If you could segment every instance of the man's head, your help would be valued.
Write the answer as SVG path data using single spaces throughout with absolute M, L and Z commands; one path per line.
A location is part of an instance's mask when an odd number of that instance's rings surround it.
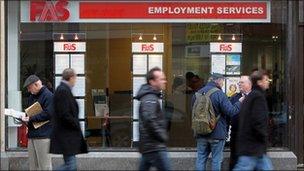
M 213 81 L 218 87 L 222 88 L 224 84 L 225 78 L 222 74 L 217 73 L 213 73 L 212 75 L 211 73 L 210 81 Z
M 159 90 L 165 90 L 167 81 L 166 82 L 166 77 L 165 75 L 160 68 L 156 67 L 154 68 L 153 68 L 147 73 L 146 77 L 147 83 L 153 87 L 154 89 Z
M 255 71 L 250 75 L 250 79 L 251 81 L 253 86 L 258 86 L 264 90 L 267 90 L 268 89 L 270 84 L 270 80 L 268 75 L 265 71 L 261 70 L 257 70 L 259 71 Z
M 76 83 L 76 79 L 77 75 L 75 71 L 73 70 L 75 69 L 69 68 L 68 68 L 64 70 L 62 74 L 62 80 L 64 80 L 68 82 L 70 86 L 71 86 L 73 87 Z
M 241 77 L 239 83 L 239 88 L 241 92 L 241 93 L 245 93 L 246 94 L 250 92 L 252 88 L 252 85 L 250 79 L 248 75 L 244 75 L 242 76 Z
M 25 81 L 23 86 L 24 88 L 26 87 L 29 93 L 30 92 L 32 94 L 36 94 L 41 90 L 42 86 L 43 88 L 41 80 L 35 75 L 30 75 Z

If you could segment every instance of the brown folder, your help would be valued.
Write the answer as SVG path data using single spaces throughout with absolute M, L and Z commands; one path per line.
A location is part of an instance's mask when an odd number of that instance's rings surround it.
M 39 102 L 36 102 L 29 107 L 25 109 L 25 113 L 30 117 L 31 117 L 42 112 L 43 110 Z M 33 122 L 33 125 L 36 130 L 38 128 L 49 122 L 49 120 L 45 121 L 39 122 Z

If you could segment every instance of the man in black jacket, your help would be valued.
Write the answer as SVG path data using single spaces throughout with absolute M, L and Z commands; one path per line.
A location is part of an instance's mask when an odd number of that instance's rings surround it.
M 23 87 L 26 87 L 31 94 L 28 100 L 28 106 L 30 106 L 36 102 L 39 102 L 43 110 L 42 112 L 38 114 L 31 117 L 26 116 L 21 118 L 25 122 L 27 122 L 28 128 L 28 144 L 29 166 L 30 170 L 52 170 L 51 157 L 49 153 L 50 140 L 50 136 L 52 127 L 51 126 L 51 121 L 35 129 L 32 123 L 39 122 L 50 121 L 51 117 L 52 106 L 53 98 L 53 94 L 46 88 L 48 87 L 43 86 L 41 80 L 35 75 L 30 75 L 25 81 Z
M 237 114 L 230 118 L 231 129 L 230 138 L 230 155 L 229 170 L 232 170 L 234 167 L 236 163 L 238 158 L 236 152 L 236 143 L 238 128 L 238 115 L 240 114 Z M 239 88 L 240 92 L 234 95 L 230 98 L 230 102 L 234 105 L 235 103 L 239 101 L 239 100 L 242 96 L 246 97 L 251 91 L 252 87 L 250 79 L 248 75 L 242 75 L 238 84 L 239 84 Z
M 237 143 L 237 153 L 239 157 L 236 165 L 234 170 L 272 170 L 273 168 L 270 159 L 266 156 L 267 140 L 267 135 L 268 111 L 267 102 L 265 96 L 265 90 L 269 88 L 269 83 L 270 81 L 268 75 L 263 71 L 254 71 L 250 77 L 252 84 L 252 90 L 249 94 L 245 99 L 241 107 L 239 118 L 239 129 Z
M 78 116 L 79 112 L 79 108 L 77 102 L 74 97 L 72 93 L 72 89 L 76 82 L 76 74 L 74 70 L 70 68 L 63 71 L 61 84 L 57 88 L 54 94 L 54 116 L 52 121 L 53 125 L 53 131 L 51 135 L 51 139 L 50 152 L 54 154 L 63 154 L 64 161 L 65 163 L 57 170 L 77 170 L 76 158 L 75 154 L 87 153 L 87 145 L 83 137 L 80 126 Z
M 140 137 L 139 146 L 139 150 L 142 155 L 142 157 L 139 170 L 149 170 L 150 167 L 153 166 L 162 171 L 170 170 L 170 166 L 167 152 L 165 143 L 168 138 L 166 128 L 166 120 L 159 101 L 161 100 L 161 90 L 165 90 L 166 84 L 166 78 L 164 74 L 160 68 L 152 68 L 147 74 L 146 78 L 147 84 L 142 85 L 135 98 L 140 101 L 139 114 L 139 127 Z

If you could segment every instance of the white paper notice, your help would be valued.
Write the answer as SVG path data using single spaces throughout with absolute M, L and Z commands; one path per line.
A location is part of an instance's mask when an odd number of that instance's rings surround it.
M 73 68 L 77 74 L 84 74 L 85 72 L 84 65 L 85 67 L 85 59 L 84 54 L 72 54 L 71 57 L 71 68 Z
M 144 77 L 133 77 L 133 96 L 136 96 L 137 95 L 139 88 L 140 90 L 141 85 L 145 84 L 146 82 L 146 78 Z
M 76 83 L 74 87 L 72 89 L 73 95 L 76 96 L 85 96 L 85 77 L 79 77 L 81 76 L 77 77 Z
M 211 59 L 211 73 L 216 73 L 225 74 L 225 55 L 217 54 L 212 54 Z
M 135 121 L 134 123 L 133 121 L 133 141 L 139 141 L 139 122 Z
M 85 108 L 84 99 L 76 99 L 77 102 L 79 107 L 79 119 L 84 119 L 85 117 Z
M 162 55 L 149 55 L 149 70 L 155 67 L 159 67 L 161 70 L 163 65 L 162 62 L 163 62 Z
M 83 136 L 85 136 L 85 123 L 86 122 L 82 121 L 81 120 L 80 125 Z
M 67 68 L 69 68 L 69 54 L 56 54 L 55 57 L 55 74 L 62 74 L 63 70 Z
M 147 55 L 133 55 L 133 74 L 146 74 L 147 72 Z
M 57 88 L 59 85 L 62 79 L 62 77 L 61 76 L 57 76 L 56 78 L 55 76 L 55 87 Z
M 139 101 L 134 99 L 133 102 L 133 119 L 139 119 L 139 108 L 140 102 Z

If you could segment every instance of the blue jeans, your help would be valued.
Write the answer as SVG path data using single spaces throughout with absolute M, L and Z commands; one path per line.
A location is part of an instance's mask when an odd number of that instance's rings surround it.
M 221 165 L 223 158 L 223 151 L 225 143 L 225 140 L 220 140 L 201 138 L 197 138 L 197 151 L 196 170 L 202 171 L 200 170 L 206 170 L 206 164 L 209 154 L 212 153 L 212 170 L 221 170 Z
M 64 163 L 64 164 L 60 166 L 60 167 L 55 170 L 60 171 L 72 170 L 75 171 L 77 170 L 76 157 L 75 155 L 69 155 L 71 156 L 63 155 Z
M 140 171 L 144 171 L 149 170 L 149 168 L 153 166 L 157 168 L 157 170 L 162 171 L 167 171 L 171 170 L 170 165 L 169 159 L 168 156 L 167 151 L 156 151 L 154 152 L 153 152 L 142 154 L 142 156 L 139 169 Z
M 247 170 L 273 170 L 273 167 L 270 159 L 265 155 L 261 156 L 263 157 L 247 156 L 240 156 L 238 159 L 238 161 L 234 169 L 232 170 L 242 170 L 240 171 Z

